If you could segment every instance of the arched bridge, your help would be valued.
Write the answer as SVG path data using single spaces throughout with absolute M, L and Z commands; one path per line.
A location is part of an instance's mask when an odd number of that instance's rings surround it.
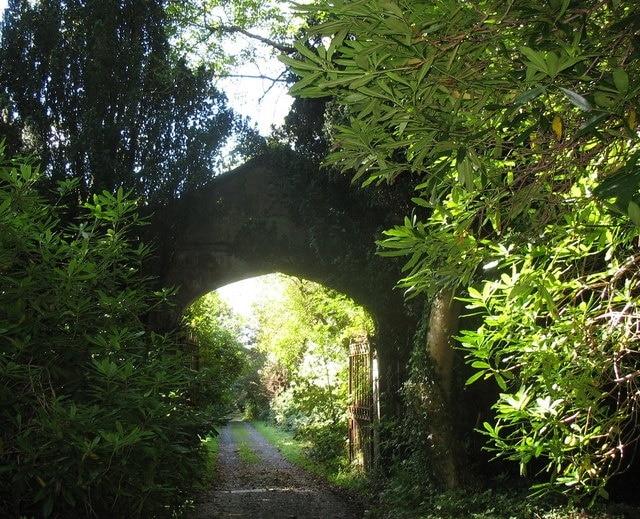
M 393 288 L 400 275 L 397 265 L 387 259 L 376 256 L 374 241 L 379 230 L 391 226 L 391 209 L 365 203 L 364 194 L 350 186 L 348 179 L 328 177 L 291 151 L 276 150 L 252 160 L 240 167 L 217 177 L 208 185 L 175 201 L 156 213 L 151 230 L 159 246 L 158 258 L 153 270 L 163 286 L 180 286 L 175 313 L 163 318 L 175 322 L 180 312 L 199 296 L 238 280 L 275 272 L 306 278 L 342 292 L 367 309 L 374 319 L 377 329 L 376 341 L 381 372 L 381 388 L 391 395 L 400 382 L 408 353 L 408 345 L 414 326 L 404 307 L 401 293 Z

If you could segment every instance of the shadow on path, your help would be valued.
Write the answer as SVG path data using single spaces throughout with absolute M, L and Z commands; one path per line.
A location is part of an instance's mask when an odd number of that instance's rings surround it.
M 305 471 L 285 460 L 279 452 L 250 424 L 240 421 L 230 421 L 220 432 L 220 443 L 217 467 L 218 479 L 214 488 L 202 497 L 196 511 L 195 519 L 232 518 L 275 519 L 356 519 L 358 516 L 345 501 Z

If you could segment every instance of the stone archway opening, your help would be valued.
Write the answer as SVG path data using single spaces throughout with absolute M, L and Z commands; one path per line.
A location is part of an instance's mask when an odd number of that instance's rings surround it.
M 309 442 L 311 454 L 319 459 L 335 457 L 349 458 L 351 463 L 366 469 L 372 466 L 375 452 L 374 425 L 379 416 L 375 350 L 374 346 L 375 326 L 369 313 L 349 297 L 312 281 L 280 274 L 270 274 L 239 281 L 217 289 L 215 295 L 237 317 L 236 330 L 244 347 L 245 369 L 234 384 L 232 405 L 235 413 L 249 419 L 268 419 L 292 431 Z M 200 298 L 195 304 L 202 306 Z M 211 293 L 203 297 L 211 299 Z

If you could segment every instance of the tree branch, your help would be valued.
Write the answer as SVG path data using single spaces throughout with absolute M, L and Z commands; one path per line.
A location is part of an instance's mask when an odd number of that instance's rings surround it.
M 265 80 L 269 81 L 273 83 L 277 83 L 280 82 L 285 83 L 288 81 L 280 76 L 276 78 L 258 74 L 257 75 L 245 74 L 219 74 L 214 76 L 220 79 L 232 78 L 247 79 L 256 79 Z
M 285 45 L 274 40 L 253 33 L 239 26 L 215 25 L 208 25 L 207 28 L 211 33 L 216 32 L 230 34 L 241 34 L 251 39 L 254 39 L 286 54 L 293 54 L 296 50 L 293 46 Z

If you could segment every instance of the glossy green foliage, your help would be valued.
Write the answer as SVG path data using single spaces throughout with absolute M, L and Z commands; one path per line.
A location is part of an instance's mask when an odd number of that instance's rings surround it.
M 640 96 L 640 61 L 637 47 L 638 7 L 634 2 L 617 1 L 563 0 L 545 2 L 357 0 L 318 1 L 299 9 L 324 20 L 296 45 L 299 56 L 282 58 L 300 78 L 291 93 L 311 97 L 331 96 L 345 107 L 350 119 L 335 130 L 333 151 L 327 159 L 364 184 L 383 183 L 409 176 L 414 183 L 413 211 L 380 241 L 381 255 L 407 258 L 399 285 L 410 295 L 425 292 L 432 295 L 444 287 L 457 288 L 484 324 L 477 330 L 467 330 L 462 337 L 470 365 L 478 372 L 470 379 L 493 378 L 503 392 L 494 408 L 497 420 L 484 429 L 498 455 L 518 461 L 524 470 L 538 457 L 548 475 L 549 488 L 578 495 L 604 495 L 608 479 L 626 468 L 637 440 L 637 333 L 634 325 L 638 299 L 635 276 L 637 227 L 640 222 L 637 113 Z
M 546 244 L 519 243 L 507 248 L 495 247 L 494 258 L 486 270 L 495 275 L 470 289 L 466 298 L 469 311 L 483 316 L 483 324 L 477 329 L 463 331 L 460 339 L 475 373 L 467 382 L 493 377 L 500 388 L 499 398 L 494 406 L 495 422 L 483 424 L 485 432 L 494 444 L 490 447 L 498 456 L 517 461 L 523 474 L 527 474 L 530 464 L 538 458 L 550 480 L 535 487 L 539 490 L 562 489 L 577 494 L 607 495 L 606 484 L 611 477 L 626 470 L 633 459 L 633 450 L 640 439 L 636 426 L 638 399 L 638 343 L 640 339 L 636 325 L 640 304 L 638 284 L 636 245 L 637 235 L 628 227 L 615 224 L 599 203 L 593 202 L 566 215 L 567 227 L 562 229 L 547 228 L 544 234 Z
M 203 474 L 206 464 L 200 441 L 210 430 L 210 415 L 194 404 L 201 399 L 186 358 L 173 339 L 155 334 L 144 325 L 143 317 L 170 295 L 166 290 L 154 294 L 139 269 L 150 249 L 133 238 L 138 227 L 137 204 L 119 189 L 115 194 L 99 193 L 79 209 L 50 204 L 36 192 L 43 176 L 27 161 L 9 161 L 2 156 L 0 164 L 0 412 L 0 515 L 9 518 L 127 517 L 142 518 L 179 516 L 192 488 Z M 74 182 L 61 183 L 57 193 L 62 197 L 76 187 Z M 67 225 L 69 211 L 81 214 Z
M 537 6 L 523 3 L 486 2 L 462 5 L 458 2 L 419 2 L 372 1 L 317 3 L 300 9 L 311 14 L 325 13 L 327 21 L 311 28 L 310 36 L 322 38 L 323 43 L 310 48 L 305 41 L 296 44 L 300 59 L 282 58 L 301 78 L 291 93 L 312 97 L 332 96 L 347 106 L 352 119 L 335 134 L 336 149 L 329 159 L 365 182 L 391 181 L 401 173 L 413 174 L 424 183 L 417 190 L 428 206 L 436 205 L 456 184 L 470 192 L 519 187 L 532 173 L 555 172 L 571 164 L 586 167 L 590 158 L 567 153 L 569 149 L 584 150 L 596 148 L 600 156 L 634 135 L 637 86 L 633 80 L 633 9 L 622 2 L 612 10 L 599 4 L 560 2 Z M 513 179 L 503 178 L 497 170 L 504 168 L 522 170 Z M 614 148 L 619 164 L 628 154 L 628 146 Z M 585 7 L 587 18 L 574 16 Z M 611 47 L 620 51 L 611 56 Z M 602 173 L 612 173 L 612 165 Z

